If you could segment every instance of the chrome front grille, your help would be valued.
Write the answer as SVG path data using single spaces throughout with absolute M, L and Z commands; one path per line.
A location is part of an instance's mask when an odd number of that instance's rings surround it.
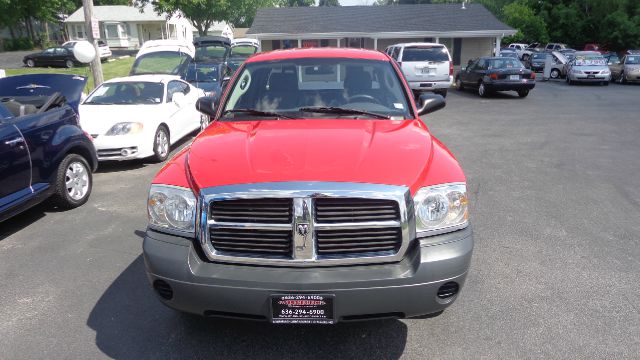
M 317 252 L 319 256 L 342 256 L 346 254 L 359 254 L 374 253 L 380 255 L 384 253 L 388 255 L 396 253 L 399 249 L 402 243 L 402 235 L 400 227 L 389 227 L 387 228 L 372 228 L 341 230 L 316 230 L 316 238 Z
M 249 264 L 292 266 L 322 266 L 388 262 L 401 260 L 411 240 L 415 238 L 413 202 L 407 187 L 365 184 L 313 182 L 281 182 L 225 186 L 202 189 L 200 194 L 199 239 L 209 260 Z
M 314 200 L 315 212 L 315 218 L 316 222 L 327 223 L 345 223 L 375 221 L 398 221 L 400 217 L 398 205 L 397 201 L 382 199 L 344 198 L 318 198 Z
M 292 240 L 292 234 L 290 230 L 266 230 L 226 228 L 213 228 L 210 233 L 211 243 L 217 250 L 241 254 L 262 254 L 286 256 L 291 256 Z
M 292 199 L 237 199 L 211 202 L 211 218 L 217 222 L 256 223 L 281 224 L 290 224 L 292 220 Z

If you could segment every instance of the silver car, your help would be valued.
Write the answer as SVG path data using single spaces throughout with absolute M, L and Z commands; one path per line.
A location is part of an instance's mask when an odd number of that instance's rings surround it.
M 612 80 L 614 81 L 618 81 L 621 83 L 631 82 L 635 82 L 640 81 L 640 54 L 632 53 L 634 54 L 628 54 L 623 57 L 622 60 L 615 62 L 610 65 Z
M 600 53 L 592 51 L 580 51 L 575 53 L 575 58 L 570 61 L 567 68 L 566 82 L 571 85 L 577 82 L 590 82 L 599 83 L 602 85 L 608 85 L 611 78 L 611 71 L 610 71 L 606 60 Z

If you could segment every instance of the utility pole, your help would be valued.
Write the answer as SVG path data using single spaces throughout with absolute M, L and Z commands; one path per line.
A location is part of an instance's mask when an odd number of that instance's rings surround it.
M 93 35 L 92 18 L 93 20 L 93 0 L 82 0 L 83 6 L 85 25 L 85 32 L 87 39 L 94 47 L 96 54 L 94 60 L 90 63 L 94 80 L 94 87 L 96 87 L 103 83 L 104 80 L 100 57 L 97 42 Z

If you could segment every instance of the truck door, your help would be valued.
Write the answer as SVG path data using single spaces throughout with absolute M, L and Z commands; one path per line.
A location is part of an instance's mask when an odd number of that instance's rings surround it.
M 11 121 L 0 122 L 0 209 L 26 195 L 30 194 L 31 166 L 29 155 L 25 140 L 16 126 L 12 124 Z

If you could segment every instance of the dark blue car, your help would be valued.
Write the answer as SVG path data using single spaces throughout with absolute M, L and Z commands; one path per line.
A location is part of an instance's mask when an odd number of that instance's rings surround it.
M 95 149 L 89 136 L 80 129 L 78 118 L 78 105 L 87 78 L 73 75 L 49 74 L 33 74 L 0 79 L 0 222 L 28 208 L 49 198 L 60 208 L 70 209 L 81 205 L 88 200 L 92 187 L 92 173 L 98 165 Z

